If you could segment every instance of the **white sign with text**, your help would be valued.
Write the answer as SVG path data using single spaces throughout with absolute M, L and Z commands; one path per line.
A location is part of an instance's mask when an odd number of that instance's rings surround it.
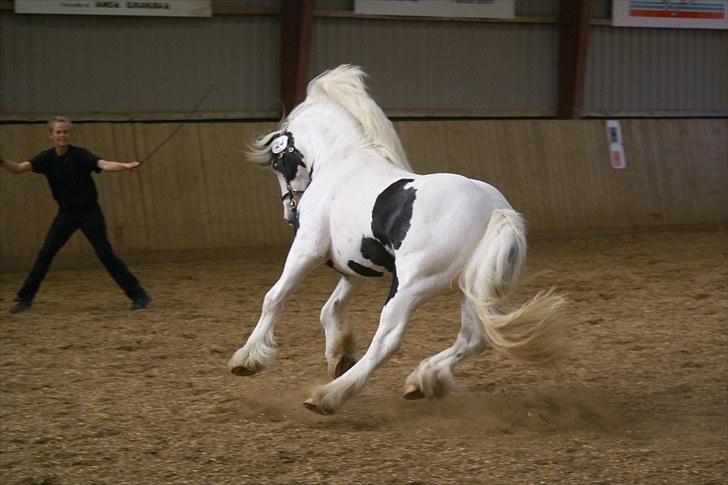
M 15 0 L 15 12 L 21 14 L 56 14 L 79 15 L 111 15 L 189 17 L 210 17 L 212 13 L 210 0 Z

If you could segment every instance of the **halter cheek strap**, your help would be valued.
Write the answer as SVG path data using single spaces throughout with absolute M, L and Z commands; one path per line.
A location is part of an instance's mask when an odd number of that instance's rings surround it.
M 290 184 L 286 185 L 287 190 L 286 194 L 284 194 L 281 198 L 282 201 L 289 199 L 289 206 L 291 210 L 295 212 L 297 209 L 297 203 L 294 196 L 298 194 L 301 194 L 305 192 L 305 190 L 293 190 Z

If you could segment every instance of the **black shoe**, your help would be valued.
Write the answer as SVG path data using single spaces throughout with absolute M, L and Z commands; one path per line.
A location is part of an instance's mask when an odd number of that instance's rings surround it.
M 131 310 L 138 310 L 143 309 L 147 307 L 151 301 L 151 297 L 146 293 L 144 293 L 133 301 L 133 303 L 131 306 Z
M 21 300 L 17 300 L 15 304 L 10 308 L 9 312 L 13 314 L 21 312 L 30 309 L 32 305 L 32 302 L 30 301 Z

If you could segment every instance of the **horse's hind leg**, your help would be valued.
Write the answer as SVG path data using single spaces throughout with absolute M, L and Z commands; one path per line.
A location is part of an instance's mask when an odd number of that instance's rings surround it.
M 324 331 L 326 340 L 325 349 L 325 357 L 328 364 L 329 374 L 334 378 L 339 377 L 352 367 L 356 362 L 354 351 L 355 344 L 353 334 L 343 318 L 343 312 L 345 307 L 351 299 L 356 287 L 355 283 L 348 276 L 342 276 L 333 292 L 321 310 L 320 320 Z
M 417 399 L 427 397 L 442 397 L 446 395 L 457 386 L 451 370 L 458 362 L 483 350 L 487 343 L 483 328 L 473 309 L 472 305 L 466 297 L 461 296 L 461 328 L 454 344 L 447 349 L 422 361 L 415 371 L 411 373 L 405 381 L 404 390 L 404 398 L 409 399 Z
M 331 414 L 337 411 L 346 400 L 361 390 L 366 384 L 371 374 L 393 354 L 401 345 L 406 326 L 413 312 L 423 299 L 420 291 L 415 289 L 408 290 L 401 287 L 396 293 L 385 305 L 380 317 L 380 323 L 367 351 L 357 363 L 344 374 L 325 385 L 319 387 L 314 391 L 313 396 L 304 402 L 304 406 L 311 410 L 320 414 Z

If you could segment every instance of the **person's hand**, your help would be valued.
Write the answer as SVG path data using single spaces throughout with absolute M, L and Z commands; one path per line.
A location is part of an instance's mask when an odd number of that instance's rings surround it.
M 139 168 L 141 164 L 137 161 L 133 161 L 128 163 L 127 162 L 126 166 L 128 170 L 134 172 L 138 171 Z

